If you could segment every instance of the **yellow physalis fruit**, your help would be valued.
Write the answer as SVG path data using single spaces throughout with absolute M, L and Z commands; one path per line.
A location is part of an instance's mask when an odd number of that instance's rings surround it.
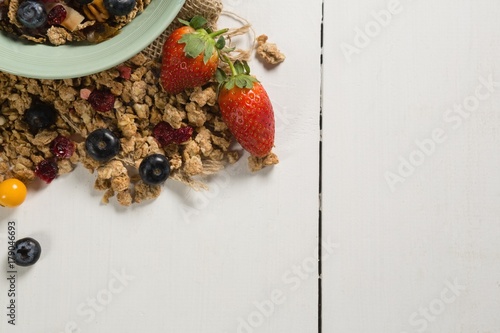
M 19 180 L 14 178 L 10 178 L 0 183 L 0 205 L 6 207 L 15 207 L 21 205 L 24 201 L 26 197 L 27 193 L 27 189 L 24 183 Z

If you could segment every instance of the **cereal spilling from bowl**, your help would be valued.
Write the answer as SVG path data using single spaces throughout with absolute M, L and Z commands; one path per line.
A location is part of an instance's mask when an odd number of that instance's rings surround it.
M 171 35 L 185 41 L 186 46 L 199 43 L 198 37 L 207 41 L 207 47 L 196 55 L 189 55 L 182 52 L 169 52 L 180 43 L 169 38 L 165 43 L 163 58 L 160 62 L 141 53 L 122 65 L 99 73 L 80 78 L 59 80 L 37 80 L 0 73 L 0 122 L 0 182 L 12 178 L 28 183 L 38 178 L 49 183 L 61 175 L 71 172 L 79 163 L 96 175 L 95 188 L 104 192 L 103 202 L 107 203 L 114 196 L 121 205 L 126 206 L 158 197 L 166 179 L 177 180 L 197 189 L 205 187 L 199 177 L 213 174 L 238 161 L 242 151 L 233 145 L 234 139 L 252 154 L 248 162 L 251 171 L 256 171 L 279 162 L 277 157 L 271 150 L 274 144 L 274 117 L 269 99 L 259 81 L 249 74 L 248 64 L 238 61 L 232 62 L 226 54 L 227 50 L 220 38 L 217 42 L 211 38 L 219 33 L 191 28 L 204 22 L 194 19 Z M 220 69 L 202 82 L 183 81 L 186 85 L 173 93 L 167 84 L 172 78 L 166 71 L 174 72 L 172 62 L 184 71 L 193 66 L 187 73 L 192 77 L 204 63 L 207 50 L 211 56 L 220 55 L 229 68 L 224 71 Z M 176 80 L 185 74 L 176 71 Z
M 45 43 L 53 45 L 61 45 L 70 42 L 79 42 L 98 43 L 111 38 L 118 34 L 123 27 L 130 22 L 145 9 L 152 0 L 25 0 L 0 0 L 0 29 L 15 38 L 19 38 L 37 43 Z

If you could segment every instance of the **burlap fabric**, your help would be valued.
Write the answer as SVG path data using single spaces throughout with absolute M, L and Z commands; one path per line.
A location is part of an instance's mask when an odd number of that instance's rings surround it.
M 221 0 L 186 0 L 185 4 L 177 16 L 167 29 L 151 44 L 144 50 L 145 54 L 153 59 L 159 58 L 161 55 L 163 45 L 168 36 L 173 30 L 181 25 L 178 19 L 190 20 L 194 15 L 200 15 L 207 19 L 209 27 L 213 29 L 216 29 L 216 24 L 222 11 L 223 7 Z

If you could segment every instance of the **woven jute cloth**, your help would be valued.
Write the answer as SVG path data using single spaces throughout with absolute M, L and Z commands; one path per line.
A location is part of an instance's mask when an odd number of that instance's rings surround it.
M 208 26 L 213 29 L 215 29 L 218 20 L 223 8 L 221 0 L 186 0 L 184 5 L 174 20 L 164 32 L 152 43 L 143 52 L 149 57 L 153 59 L 158 58 L 161 56 L 163 44 L 173 30 L 182 25 L 178 19 L 189 20 L 194 16 L 197 15 L 203 16 L 208 22 Z

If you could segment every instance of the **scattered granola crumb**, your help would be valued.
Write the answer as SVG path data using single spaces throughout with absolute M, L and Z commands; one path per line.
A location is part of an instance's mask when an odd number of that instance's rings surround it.
M 139 181 L 135 187 L 135 201 L 136 203 L 140 203 L 144 201 L 154 199 L 158 197 L 160 195 L 161 191 L 161 186 L 158 185 L 152 186 L 146 184 L 141 181 Z
M 132 195 L 129 190 L 124 190 L 126 191 L 119 192 L 117 195 L 117 199 L 119 203 L 123 206 L 129 206 L 133 204 L 133 199 Z
M 278 164 L 279 162 L 277 155 L 271 152 L 270 154 L 266 156 L 261 158 L 253 156 L 248 157 L 248 164 L 251 171 L 254 172 L 259 171 L 266 167 Z
M 276 65 L 283 62 L 286 58 L 284 54 L 279 50 L 276 44 L 267 42 L 268 36 L 264 35 L 260 35 L 262 36 L 257 37 L 257 49 L 256 51 L 258 56 L 267 63 L 272 65 Z

